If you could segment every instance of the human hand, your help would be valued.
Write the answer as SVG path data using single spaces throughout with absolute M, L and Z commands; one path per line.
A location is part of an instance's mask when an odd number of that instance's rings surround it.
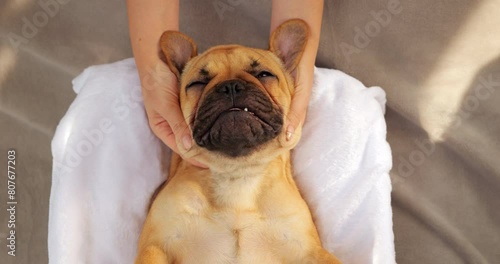
M 144 104 L 148 118 L 149 124 L 154 134 L 175 152 L 183 156 L 190 148 L 192 144 L 191 132 L 183 117 L 179 104 L 179 93 L 178 80 L 165 63 L 160 59 L 158 43 L 162 33 L 168 30 L 179 30 L 179 0 L 152 0 L 148 1 L 138 0 L 127 0 L 127 8 L 128 12 L 130 37 L 137 68 L 140 77 Z M 205 167 L 197 161 L 183 158 L 196 166 Z M 183 146 L 180 150 L 177 146 Z
M 149 124 L 154 134 L 164 142 L 169 147 L 175 152 L 183 156 L 192 146 L 192 139 L 191 132 L 182 114 L 179 104 L 179 86 L 177 78 L 173 72 L 168 67 L 159 57 L 150 67 L 146 67 L 146 71 L 140 74 L 141 78 L 142 93 L 144 100 L 144 104 L 148 118 Z M 183 158 L 197 167 L 207 168 L 196 160 Z M 182 146 L 180 149 L 178 146 Z
M 296 18 L 301 19 L 307 23 L 309 28 L 309 34 L 306 46 L 301 58 L 300 62 L 292 74 L 295 81 L 295 88 L 289 113 L 287 115 L 284 126 L 286 130 L 286 140 L 290 143 L 295 142 L 294 137 L 298 128 L 302 125 L 305 119 L 313 83 L 314 69 L 315 60 L 319 44 L 323 7 L 323 0 L 312 1 L 298 0 L 272 0 L 271 33 L 281 24 L 285 21 Z

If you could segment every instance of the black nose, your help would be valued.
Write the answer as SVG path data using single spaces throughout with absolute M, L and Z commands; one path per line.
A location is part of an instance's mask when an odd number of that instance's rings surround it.
M 237 80 L 228 80 L 218 85 L 217 89 L 216 87 L 216 92 L 222 94 L 224 94 L 229 97 L 234 98 L 240 94 L 246 89 L 244 84 L 241 81 Z

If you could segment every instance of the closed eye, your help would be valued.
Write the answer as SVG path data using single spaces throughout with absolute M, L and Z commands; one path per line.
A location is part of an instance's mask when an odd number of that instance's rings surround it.
M 259 79 L 261 78 L 270 77 L 276 77 L 270 72 L 266 71 L 263 71 L 259 72 L 256 76 L 256 78 L 260 78 Z
M 189 88 L 196 86 L 205 86 L 209 83 L 201 81 L 200 81 L 196 81 L 189 83 L 186 87 L 186 89 Z

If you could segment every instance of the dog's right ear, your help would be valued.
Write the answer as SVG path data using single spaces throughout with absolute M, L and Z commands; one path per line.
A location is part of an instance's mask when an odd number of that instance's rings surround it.
M 165 57 L 164 60 L 167 64 L 172 72 L 176 75 L 177 79 L 180 80 L 180 76 L 185 66 L 189 60 L 197 55 L 197 50 L 196 45 L 192 39 L 184 34 L 177 31 L 165 31 L 162 35 L 160 39 L 160 47 Z
M 270 51 L 276 54 L 281 60 L 286 70 L 292 73 L 299 63 L 306 46 L 309 35 L 309 29 L 307 23 L 300 19 L 293 19 L 286 21 L 277 27 L 272 34 L 270 38 Z

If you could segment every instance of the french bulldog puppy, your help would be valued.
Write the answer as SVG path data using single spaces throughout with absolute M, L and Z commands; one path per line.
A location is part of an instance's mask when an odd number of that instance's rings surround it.
M 297 67 L 308 39 L 308 26 L 303 20 L 294 19 L 281 24 L 271 36 L 269 51 L 236 45 L 215 46 L 198 56 L 194 41 L 180 32 L 168 31 L 161 36 L 160 43 L 165 62 L 178 79 L 181 110 L 191 130 L 195 143 L 192 148 L 182 155 L 208 165 L 208 169 L 198 168 L 185 161 L 177 154 L 173 154 L 168 180 L 158 191 L 153 201 L 141 234 L 136 264 L 155 263 L 211 264 L 234 263 L 262 264 L 267 263 L 341 263 L 338 259 L 323 248 L 310 212 L 293 179 L 289 152 L 299 140 L 301 128 L 297 128 L 292 139 L 288 141 L 283 124 L 291 104 Z

